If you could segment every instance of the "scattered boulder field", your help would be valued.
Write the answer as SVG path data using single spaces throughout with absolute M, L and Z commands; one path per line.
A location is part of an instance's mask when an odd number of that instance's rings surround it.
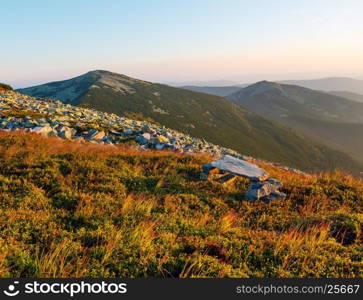
M 225 148 L 171 129 L 145 121 L 135 120 L 90 109 L 64 104 L 57 100 L 42 98 L 36 98 L 7 90 L 0 92 L 0 130 L 7 131 L 16 131 L 21 130 L 45 136 L 54 136 L 64 139 L 84 142 L 105 144 L 115 146 L 127 143 L 132 144 L 141 150 L 166 150 L 184 153 L 204 153 L 216 158 L 217 160 L 203 166 L 203 170 L 201 174 L 201 179 L 207 179 L 211 170 L 216 169 L 229 174 L 219 178 L 218 182 L 223 183 L 230 181 L 236 176 L 248 177 L 252 182 L 245 196 L 247 199 L 255 201 L 260 199 L 266 202 L 279 198 L 285 198 L 285 194 L 278 191 L 282 184 L 274 179 L 269 179 L 269 174 L 265 171 L 249 161 L 256 161 L 251 157 L 243 155 L 231 149 Z M 283 169 L 298 173 L 304 173 L 298 170 L 278 165 Z
M 46 136 L 56 136 L 65 139 L 113 145 L 128 143 L 133 142 L 142 149 L 170 150 L 185 153 L 207 153 L 218 156 L 228 154 L 244 158 L 239 154 L 233 150 L 222 147 L 208 142 L 203 139 L 195 138 L 188 135 L 150 122 L 135 120 L 108 113 L 100 112 L 95 110 L 64 104 L 57 100 L 41 98 L 36 98 L 11 91 L 0 91 L 0 129 L 8 131 L 24 130 Z

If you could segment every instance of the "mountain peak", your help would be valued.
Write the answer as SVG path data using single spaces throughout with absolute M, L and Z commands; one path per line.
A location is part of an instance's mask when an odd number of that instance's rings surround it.
M 143 86 L 150 85 L 151 83 L 133 78 L 122 74 L 120 74 L 105 70 L 93 70 L 84 74 L 67 80 L 48 83 L 41 85 L 18 90 L 22 93 L 39 97 L 47 97 L 61 100 L 63 102 L 69 104 L 78 105 L 81 99 L 86 93 L 92 89 L 100 89 L 105 88 L 114 92 L 119 93 L 124 95 L 127 94 L 135 93 L 136 89 L 136 86 Z
M 236 94 L 244 93 L 245 95 L 246 93 L 250 96 L 252 96 L 260 94 L 267 92 L 275 91 L 279 93 L 279 94 L 283 93 L 283 88 L 279 83 L 263 80 L 265 81 L 260 81 L 240 90 Z
M 111 87 L 116 88 L 120 88 L 121 85 L 124 89 L 125 88 L 125 84 L 130 85 L 135 84 L 139 84 L 148 85 L 151 83 L 145 81 L 133 78 L 126 75 L 113 72 L 106 70 L 92 70 L 83 75 L 85 76 L 95 78 L 97 81 L 103 84 L 109 85 Z
M 252 86 L 258 86 L 271 87 L 280 86 L 280 84 L 272 81 L 262 80 L 263 81 L 259 81 L 251 85 Z
M 102 70 L 96 69 L 98 70 L 92 70 L 84 74 L 85 75 L 91 75 L 108 76 L 112 76 L 129 77 L 127 76 L 126 75 L 113 72 L 106 70 Z

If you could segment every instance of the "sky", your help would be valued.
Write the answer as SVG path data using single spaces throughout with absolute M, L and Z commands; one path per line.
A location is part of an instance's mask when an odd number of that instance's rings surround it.
M 107 70 L 150 81 L 168 83 L 223 80 L 243 83 L 266 79 L 271 80 L 314 78 L 341 76 L 363 78 L 363 0 L 357 0 L 273 0 L 185 0 L 181 1 L 159 0 L 66 0 L 59 1 L 39 0 L 1 0 L 0 81 L 21 87 L 74 77 L 95 69 Z

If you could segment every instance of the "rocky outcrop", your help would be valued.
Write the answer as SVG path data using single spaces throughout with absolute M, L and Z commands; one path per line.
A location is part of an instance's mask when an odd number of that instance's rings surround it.
M 57 136 L 64 139 L 75 140 L 84 142 L 101 143 L 113 145 L 121 144 L 127 141 L 134 141 L 143 149 L 169 150 L 180 152 L 197 152 L 208 153 L 213 155 L 219 157 L 225 154 L 230 154 L 236 156 L 240 156 L 237 152 L 208 142 L 202 139 L 193 138 L 186 134 L 144 121 L 139 121 L 130 119 L 112 114 L 100 112 L 95 110 L 78 107 L 66 104 L 56 100 L 46 99 L 40 99 L 10 91 L 0 91 L 0 129 L 9 131 L 24 130 L 47 136 Z
M 252 201 L 261 200 L 268 203 L 269 202 L 276 199 L 284 199 L 287 195 L 277 190 L 282 187 L 282 183 L 274 179 L 268 179 L 269 175 L 266 171 L 260 168 L 256 165 L 241 159 L 227 155 L 225 156 L 216 161 L 203 165 L 203 171 L 201 174 L 200 178 L 206 180 L 210 172 L 215 169 L 219 169 L 221 171 L 228 172 L 228 174 L 218 178 L 216 181 L 223 184 L 235 178 L 235 176 L 239 176 L 247 178 L 252 181 L 247 192 L 245 194 L 245 199 Z

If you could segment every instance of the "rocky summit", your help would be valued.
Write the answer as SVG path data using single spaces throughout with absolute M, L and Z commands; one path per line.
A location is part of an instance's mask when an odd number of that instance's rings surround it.
M 129 143 L 133 143 L 143 149 L 170 150 L 185 153 L 208 153 L 214 156 L 220 156 L 227 154 L 242 158 L 243 156 L 232 150 L 208 142 L 203 139 L 195 138 L 171 129 L 145 121 L 135 120 L 113 114 L 101 112 L 95 110 L 64 104 L 58 100 L 42 98 L 37 98 L 25 95 L 13 91 L 3 90 L 0 93 L 0 129 L 8 131 L 24 130 L 46 136 L 56 136 L 60 138 L 79 141 L 80 142 L 87 141 L 93 143 L 99 143 L 113 145 Z

